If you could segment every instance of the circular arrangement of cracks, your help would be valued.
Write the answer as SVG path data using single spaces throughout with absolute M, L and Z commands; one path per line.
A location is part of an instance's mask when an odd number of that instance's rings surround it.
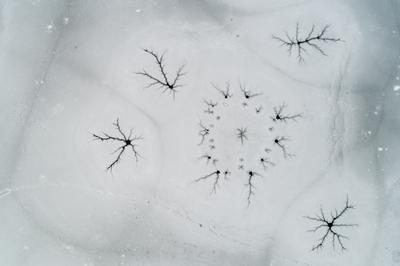
M 227 181 L 231 176 L 244 177 L 245 182 L 248 206 L 255 195 L 255 179 L 264 177 L 269 169 L 276 166 L 277 155 L 286 159 L 294 156 L 289 151 L 288 144 L 290 140 L 289 136 L 280 135 L 275 129 L 277 124 L 281 123 L 285 124 L 291 121 L 296 121 L 302 117 L 302 113 L 291 114 L 286 111 L 287 107 L 285 103 L 273 107 L 267 106 L 264 93 L 251 90 L 244 84 L 239 82 L 237 88 L 233 89 L 228 81 L 223 87 L 213 84 L 216 93 L 215 97 L 204 99 L 204 103 L 201 118 L 198 124 L 198 130 L 199 140 L 198 145 L 201 151 L 199 158 L 207 169 L 206 174 L 194 180 L 196 182 L 205 181 L 212 182 L 211 193 L 216 193 L 218 187 L 223 180 Z

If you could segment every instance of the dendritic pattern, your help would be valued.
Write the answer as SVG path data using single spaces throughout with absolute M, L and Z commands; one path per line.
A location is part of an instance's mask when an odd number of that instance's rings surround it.
M 273 35 L 274 39 L 281 43 L 281 45 L 286 47 L 291 56 L 293 49 L 297 52 L 297 58 L 300 63 L 304 62 L 304 54 L 308 54 L 308 49 L 311 49 L 317 51 L 322 55 L 327 56 L 326 52 L 322 48 L 321 44 L 326 43 L 336 43 L 342 41 L 340 38 L 330 37 L 328 34 L 329 25 L 325 25 L 322 29 L 318 30 L 317 31 L 315 25 L 312 25 L 311 29 L 302 37 L 300 31 L 298 22 L 296 28 L 294 35 L 290 35 L 286 31 L 285 37 L 280 37 Z
M 312 247 L 312 251 L 322 248 L 329 237 L 330 234 L 332 242 L 332 247 L 335 248 L 337 242 L 342 250 L 346 250 L 346 249 L 343 243 L 343 239 L 350 239 L 338 230 L 342 228 L 349 227 L 354 227 L 358 224 L 346 223 L 342 222 L 343 218 L 347 212 L 355 208 L 354 205 L 349 204 L 349 200 L 347 196 L 346 200 L 345 205 L 339 212 L 336 208 L 334 212 L 331 212 L 329 216 L 326 215 L 321 206 L 320 213 L 312 217 L 310 216 L 305 216 L 306 219 L 316 222 L 317 224 L 314 228 L 307 231 L 312 232 L 323 232 L 322 237 L 319 239 L 317 244 Z
M 112 172 L 114 166 L 119 163 L 124 153 L 130 150 L 133 154 L 135 158 L 136 162 L 137 162 L 140 156 L 139 152 L 137 150 L 137 146 L 138 146 L 137 142 L 143 139 L 143 137 L 137 135 L 133 136 L 133 129 L 130 129 L 129 134 L 124 133 L 120 125 L 118 118 L 115 123 L 113 123 L 118 133 L 114 136 L 107 133 L 103 133 L 102 135 L 96 134 L 92 134 L 95 140 L 103 142 L 108 142 L 117 143 L 118 147 L 114 150 L 113 154 L 117 154 L 113 160 L 106 168 L 107 170 Z
M 160 55 L 156 52 L 148 49 L 144 49 L 143 51 L 153 57 L 155 61 L 157 69 L 158 67 L 159 74 L 153 74 L 143 69 L 143 70 L 136 73 L 137 74 L 143 76 L 149 80 L 149 84 L 145 87 L 147 88 L 152 87 L 156 87 L 162 90 L 162 93 L 169 92 L 175 99 L 175 95 L 177 92 L 179 87 L 182 87 L 182 84 L 179 84 L 181 78 L 185 75 L 184 70 L 184 65 L 182 65 L 178 68 L 174 77 L 172 78 L 168 78 L 167 73 L 166 67 L 164 62 L 165 52 Z
M 206 175 L 196 179 L 193 181 L 197 182 L 208 179 L 212 179 L 213 181 L 212 191 L 210 192 L 216 193 L 217 186 L 219 185 L 219 181 L 221 176 L 223 175 L 226 180 L 230 174 L 230 171 L 228 170 L 223 171 L 219 170 L 216 170 Z
M 288 158 L 289 157 L 294 155 L 290 153 L 289 152 L 288 154 L 286 142 L 290 141 L 288 137 L 280 136 L 282 137 L 278 137 L 274 138 L 274 145 L 276 145 L 282 152 L 284 158 Z
M 302 113 L 298 113 L 292 114 L 286 113 L 285 110 L 287 107 L 288 106 L 284 103 L 282 103 L 282 104 L 273 108 L 274 113 L 273 116 L 271 116 L 272 121 L 277 122 L 282 122 L 286 123 L 290 121 L 296 121 L 301 118 L 302 118 Z
M 232 86 L 230 82 L 225 82 L 224 86 L 212 84 L 215 94 L 203 100 L 202 118 L 198 125 L 198 145 L 200 149 L 199 160 L 207 169 L 203 175 L 193 181 L 197 182 L 212 182 L 211 192 L 216 193 L 218 188 L 226 181 L 230 175 L 243 179 L 247 203 L 249 206 L 256 193 L 256 188 L 262 178 L 267 175 L 269 170 L 276 166 L 276 161 L 280 158 L 287 159 L 294 155 L 289 150 L 289 137 L 275 134 L 275 128 L 293 122 L 297 122 L 303 117 L 301 113 L 291 113 L 287 105 L 283 103 L 278 106 L 267 106 L 263 93 L 240 82 L 236 86 Z

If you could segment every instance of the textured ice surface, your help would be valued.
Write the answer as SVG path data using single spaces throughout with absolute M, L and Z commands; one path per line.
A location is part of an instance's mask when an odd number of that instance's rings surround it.
M 1 129 L 0 148 L 0 265 L 268 265 L 283 266 L 306 265 L 400 265 L 399 204 L 399 104 L 398 79 L 400 75 L 399 30 L 399 4 L 397 0 L 307 1 L 223 1 L 168 0 L 164 1 L 95 1 L 5 0 L 0 3 L 0 77 L 1 81 L 0 114 Z M 291 55 L 271 36 L 294 36 L 298 22 L 300 35 L 307 35 L 314 24 L 316 32 L 329 24 L 329 36 L 341 38 L 341 42 L 320 44 L 326 56 L 315 49 L 308 49 L 300 65 L 294 49 Z M 325 231 L 307 232 L 319 224 L 305 217 L 319 215 L 321 206 L 327 218 L 343 209 L 347 197 L 356 207 L 341 217 L 341 223 L 358 225 L 339 228 L 346 251 L 342 250 L 338 240 L 334 249 L 330 234 L 321 250 L 311 251 Z M 145 88 L 150 80 L 136 72 L 145 70 L 160 77 L 154 58 L 143 52 L 144 47 L 163 54 L 167 76 L 172 78 L 179 66 L 184 65 L 184 74 L 174 100 L 171 94 L 155 87 Z M 114 125 L 118 119 L 123 133 L 144 136 L 135 146 L 140 155 L 137 162 L 132 150 L 127 150 L 111 172 L 105 169 L 118 155 L 118 142 L 96 141 L 92 134 L 119 134 Z M 298 121 L 278 122 L 273 120 L 274 108 L 284 103 L 288 114 L 302 114 Z M 274 140 L 286 136 L 287 159 Z M 215 87 L 224 90 L 229 81 L 232 97 L 226 100 Z M 260 95 L 246 99 L 240 85 Z M 202 142 L 201 124 L 211 131 Z M 260 158 L 269 158 L 273 164 L 264 169 Z M 241 142 L 237 135 L 240 129 L 246 129 L 246 138 Z M 251 181 L 254 190 L 249 190 L 249 171 L 257 173 Z M 205 100 L 217 103 L 215 107 L 206 106 Z M 221 171 L 220 179 L 215 180 L 217 170 Z

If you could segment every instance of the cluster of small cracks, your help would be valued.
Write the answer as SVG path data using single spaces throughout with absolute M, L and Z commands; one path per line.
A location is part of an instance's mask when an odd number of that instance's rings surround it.
M 236 169 L 232 165 L 229 169 L 221 169 L 219 165 L 221 159 L 213 155 L 218 146 L 213 135 L 218 130 L 214 123 L 208 125 L 202 121 L 198 122 L 199 129 L 198 131 L 199 139 L 198 145 L 202 147 L 204 153 L 198 158 L 204 161 L 207 167 L 212 167 L 211 172 L 194 180 L 196 182 L 212 180 L 212 186 L 211 193 L 216 193 L 221 180 L 227 180 L 229 175 Z M 261 118 L 269 118 L 273 124 L 285 124 L 291 121 L 297 122 L 303 116 L 301 113 L 291 114 L 287 112 L 287 105 L 283 103 L 272 108 L 272 113 L 269 117 L 262 113 L 265 108 L 263 105 L 258 105 L 251 99 L 261 96 L 263 93 L 251 91 L 244 83 L 239 82 L 238 87 L 239 94 L 242 100 L 242 105 L 248 110 L 254 110 L 254 113 Z M 232 105 L 231 100 L 236 96 L 234 93 L 229 81 L 221 88 L 215 84 L 212 85 L 219 95 L 219 99 L 204 99 L 205 106 L 204 113 L 207 116 L 211 116 L 215 117 L 215 123 L 219 123 L 220 119 L 219 110 L 215 107 L 220 106 L 225 109 Z M 271 148 L 264 148 L 264 154 L 259 155 L 258 164 L 263 172 L 267 172 L 270 167 L 276 166 L 276 163 L 272 161 L 269 154 L 275 146 L 282 154 L 283 158 L 286 159 L 294 155 L 288 152 L 287 143 L 290 139 L 285 136 L 277 136 L 271 140 Z M 251 204 L 252 197 L 255 196 L 255 179 L 264 177 L 261 173 L 255 169 L 248 169 L 245 165 L 244 158 L 239 158 L 239 164 L 236 168 L 246 175 L 246 181 L 245 185 L 247 189 L 247 207 Z M 252 130 L 246 126 L 240 126 L 232 129 L 232 136 L 238 140 L 238 145 L 246 147 L 249 140 L 249 130 Z M 221 173 L 228 173 L 224 175 L 224 179 L 221 179 Z M 262 122 L 260 126 L 264 126 Z
M 301 36 L 298 22 L 294 36 L 290 36 L 286 31 L 285 37 L 272 36 L 286 48 L 291 56 L 293 49 L 297 54 L 298 63 L 304 63 L 304 54 L 308 54 L 308 49 L 314 50 L 325 56 L 327 55 L 320 45 L 322 43 L 336 43 L 344 40 L 328 36 L 329 25 L 325 25 L 321 30 L 317 31 L 314 24 L 305 36 Z M 338 243 L 342 251 L 346 249 L 342 241 L 349 238 L 337 230 L 343 227 L 354 227 L 358 224 L 343 223 L 339 222 L 346 213 L 355 208 L 349 201 L 347 196 L 344 208 L 331 212 L 328 218 L 321 206 L 319 215 L 304 217 L 309 220 L 318 223 L 315 227 L 308 231 L 316 233 L 323 230 L 322 236 L 312 250 L 319 250 L 325 245 L 327 238 L 331 236 L 333 249 Z M 181 80 L 185 73 L 185 65 L 180 65 L 173 76 L 168 75 L 165 63 L 165 52 L 160 54 L 150 49 L 142 49 L 146 54 L 152 57 L 158 70 L 150 72 L 144 69 L 135 73 L 150 81 L 145 88 L 156 87 L 163 93 L 169 92 L 174 100 L 179 87 L 183 87 Z M 105 133 L 101 134 L 91 133 L 95 141 L 114 143 L 117 147 L 112 154 L 116 154 L 111 162 L 107 165 L 106 170 L 112 172 L 113 168 L 122 160 L 122 156 L 128 152 L 132 153 L 137 163 L 141 156 L 137 149 L 138 143 L 144 138 L 140 135 L 133 135 L 133 128 L 128 133 L 121 129 L 119 118 L 114 124 L 116 134 Z M 214 157 L 212 153 L 216 148 L 215 139 L 210 138 L 214 124 L 207 125 L 200 121 L 198 134 L 200 138 L 198 145 L 203 146 L 206 140 L 209 140 L 208 150 L 198 158 L 206 162 L 206 166 L 210 165 L 216 169 L 209 173 L 194 180 L 196 182 L 212 179 L 212 193 L 216 193 L 221 179 L 227 180 L 232 173 L 229 169 L 222 170 L 218 168 L 219 159 Z M 283 103 L 272 108 L 273 113 L 270 117 L 273 123 L 287 123 L 291 121 L 297 121 L 303 117 L 302 113 L 290 114 L 286 112 L 287 105 Z M 251 204 L 251 199 L 255 194 L 255 186 L 254 179 L 263 175 L 251 169 L 245 170 L 244 158 L 239 158 L 239 164 L 237 168 L 245 172 L 247 193 L 247 206 Z M 279 149 L 285 159 L 293 156 L 287 149 L 287 145 L 290 140 L 288 136 L 276 136 L 272 141 L 272 147 Z M 239 88 L 243 98 L 243 107 L 248 107 L 250 100 L 263 94 L 253 92 L 240 82 Z M 203 114 L 215 116 L 216 121 L 220 121 L 220 117 L 215 110 L 220 102 L 207 99 L 203 102 L 207 105 Z M 260 156 L 259 161 L 262 170 L 266 171 L 277 165 L 267 156 L 271 148 L 264 148 L 265 155 Z M 225 101 L 230 100 L 234 95 L 228 81 L 222 90 L 216 84 L 211 84 L 219 93 Z M 245 145 L 248 140 L 248 127 L 241 126 L 235 129 L 235 135 L 241 145 Z M 256 114 L 261 114 L 266 107 L 260 105 L 253 108 Z M 270 127 L 270 131 L 274 128 Z

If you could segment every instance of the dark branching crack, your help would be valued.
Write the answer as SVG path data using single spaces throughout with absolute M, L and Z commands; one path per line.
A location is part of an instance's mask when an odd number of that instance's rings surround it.
M 216 190 L 219 184 L 219 182 L 222 174 L 223 175 L 225 180 L 226 178 L 227 180 L 228 176 L 232 173 L 228 170 L 223 171 L 217 170 L 216 171 L 196 179 L 193 181 L 196 182 L 202 181 L 212 178 L 210 179 L 214 178 L 213 184 L 212 188 L 211 193 L 216 193 Z
M 243 94 L 243 95 L 245 98 L 247 100 L 254 97 L 262 95 L 262 93 L 255 93 L 247 89 L 245 85 L 240 83 L 239 84 L 240 89 Z
M 266 170 L 268 169 L 268 166 L 275 166 L 275 162 L 274 164 L 268 157 L 262 157 L 259 159 L 261 166 L 262 164 L 263 169 Z
M 248 177 L 247 182 L 245 185 L 247 187 L 248 187 L 247 199 L 248 207 L 251 203 L 251 197 L 255 195 L 255 191 L 254 193 L 255 187 L 253 182 L 254 177 L 258 176 L 261 177 L 261 175 L 251 170 L 247 172 Z
M 114 166 L 120 162 L 122 156 L 127 149 L 131 149 L 135 157 L 136 163 L 141 156 L 136 149 L 137 145 L 136 142 L 144 138 L 141 136 L 132 136 L 133 132 L 133 129 L 130 129 L 128 137 L 122 130 L 119 123 L 119 118 L 113 124 L 116 128 L 118 132 L 119 136 L 112 136 L 104 132 L 102 136 L 96 134 L 92 134 L 95 140 L 104 141 L 116 142 L 120 142 L 121 144 L 113 153 L 117 153 L 116 158 L 105 168 L 112 172 Z
M 245 140 L 248 140 L 247 135 L 248 131 L 247 133 L 247 128 L 242 127 L 240 128 L 235 129 L 237 130 L 237 135 L 236 135 L 239 140 L 240 140 L 242 145 L 243 145 Z
M 346 249 L 343 243 L 343 239 L 349 239 L 349 238 L 336 230 L 342 227 L 350 227 L 359 226 L 356 224 L 342 223 L 338 221 L 345 215 L 345 213 L 348 211 L 355 208 L 354 206 L 349 203 L 349 200 L 347 196 L 345 206 L 340 212 L 336 208 L 335 211 L 330 213 L 330 217 L 326 217 L 324 212 L 322 208 L 320 208 L 320 214 L 313 217 L 305 216 L 305 218 L 319 223 L 316 227 L 307 232 L 316 232 L 320 230 L 326 230 L 322 236 L 318 241 L 316 245 L 312 247 L 312 251 L 317 250 L 322 248 L 330 234 L 332 238 L 332 245 L 334 249 L 336 241 L 338 242 L 342 250 L 346 250 Z
M 286 158 L 293 156 L 293 154 L 288 153 L 287 150 L 285 143 L 285 142 L 289 141 L 289 138 L 285 137 L 276 137 L 273 142 L 274 142 L 274 145 L 278 146 L 281 150 L 283 154 L 283 157 Z
M 327 36 L 329 25 L 325 25 L 320 31 L 315 31 L 315 25 L 311 25 L 313 26 L 306 36 L 302 37 L 299 32 L 299 23 L 296 23 L 296 29 L 295 36 L 290 36 L 286 31 L 286 35 L 283 38 L 273 35 L 273 38 L 280 42 L 282 46 L 286 46 L 290 55 L 291 55 L 293 49 L 296 49 L 297 53 L 297 57 L 300 64 L 304 61 L 303 53 L 308 53 L 307 47 L 316 50 L 321 54 L 325 56 L 327 55 L 320 45 L 322 43 L 334 43 L 342 41 L 340 38 L 335 38 Z
M 207 107 L 211 108 L 215 108 L 218 104 L 217 102 L 213 102 L 212 100 L 204 100 L 204 102 L 207 106 Z
M 178 88 L 184 86 L 178 83 L 183 75 L 186 75 L 183 71 L 185 66 L 181 65 L 176 72 L 175 76 L 172 80 L 168 78 L 164 62 L 165 51 L 160 56 L 158 53 L 148 49 L 143 49 L 144 52 L 150 55 L 155 59 L 156 63 L 162 77 L 158 77 L 155 75 L 150 73 L 143 69 L 143 70 L 135 74 L 141 75 L 149 79 L 150 83 L 145 87 L 147 88 L 155 86 L 162 90 L 162 93 L 167 92 L 171 93 L 174 99 Z
M 199 144 L 197 145 L 202 145 L 204 142 L 206 138 L 210 133 L 210 129 L 202 124 L 201 120 L 199 123 L 200 129 L 198 134 L 200 135 L 201 139 Z
M 213 84 L 212 85 L 223 97 L 224 99 L 228 99 L 232 97 L 233 95 L 230 91 L 230 84 L 231 83 L 227 82 L 226 81 L 225 90 L 220 89 L 217 85 Z
M 203 145 L 206 141 L 206 144 L 211 143 L 208 147 L 208 152 L 202 154 L 198 159 L 204 161 L 208 165 L 212 164 L 215 168 L 208 174 L 194 180 L 193 182 L 198 182 L 203 181 L 212 182 L 212 188 L 211 193 L 215 193 L 224 176 L 225 180 L 230 173 L 227 169 L 224 173 L 219 166 L 219 161 L 211 155 L 216 148 L 214 144 L 214 139 L 211 137 L 214 133 L 213 124 L 208 125 L 204 124 L 200 120 L 198 133 L 201 139 L 198 145 Z M 255 177 L 263 177 L 258 172 L 251 170 L 243 163 L 244 159 L 240 158 L 238 168 L 241 172 L 246 174 L 247 180 L 245 184 L 247 188 L 247 205 L 249 206 L 255 193 Z M 284 103 L 273 108 L 274 114 L 270 117 L 274 123 L 287 123 L 290 121 L 296 121 L 302 117 L 302 113 L 291 114 L 286 112 L 287 105 Z M 258 165 L 257 169 L 267 171 L 276 165 L 268 155 L 272 150 L 268 148 L 264 148 L 265 154 L 259 156 L 256 162 Z M 282 152 L 284 158 L 294 156 L 287 151 L 287 142 L 291 139 L 283 136 L 276 136 L 273 140 L 273 146 Z M 243 101 L 242 105 L 250 103 L 252 98 L 262 95 L 261 93 L 251 91 L 246 86 L 239 82 L 239 87 L 241 91 L 240 96 Z M 249 134 L 248 127 L 243 127 L 235 128 L 236 132 L 232 132 L 242 145 L 247 144 Z M 220 102 L 207 99 L 203 100 L 207 108 L 204 112 L 212 115 L 220 103 L 223 106 L 228 106 L 225 101 Z M 211 84 L 225 100 L 233 97 L 229 82 L 226 83 L 225 89 L 220 89 L 216 84 Z M 263 112 L 263 105 L 256 105 L 254 110 L 256 114 Z M 268 129 L 272 131 L 273 127 Z
M 212 162 L 212 163 L 215 167 L 218 161 L 218 159 L 214 158 L 210 155 L 207 153 L 205 154 L 202 155 L 202 157 L 201 155 L 199 159 L 201 160 L 205 160 L 207 165 L 211 162 Z
M 207 108 L 204 112 L 210 115 L 213 115 L 214 113 L 214 111 L 215 107 L 219 104 L 216 102 L 211 101 L 213 100 L 205 100 L 204 98 L 204 103 L 206 104 Z
M 284 103 L 282 103 L 282 104 L 273 108 L 274 114 L 271 118 L 273 122 L 282 122 L 286 123 L 290 120 L 295 121 L 297 121 L 297 119 L 302 118 L 302 114 L 301 113 L 295 114 L 284 114 L 284 110 L 286 109 L 287 105 Z

